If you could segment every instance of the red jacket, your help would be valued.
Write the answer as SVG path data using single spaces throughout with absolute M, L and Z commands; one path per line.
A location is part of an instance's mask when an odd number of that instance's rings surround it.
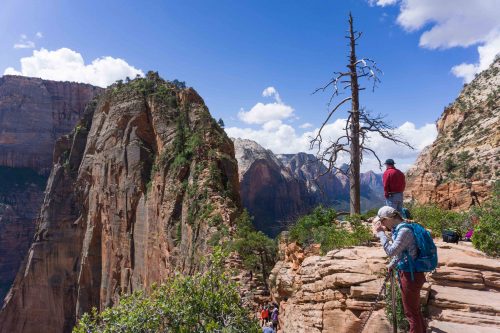
M 387 199 L 390 193 L 404 192 L 405 186 L 405 175 L 399 170 L 392 166 L 388 166 L 387 170 L 384 172 L 383 176 L 384 194 Z

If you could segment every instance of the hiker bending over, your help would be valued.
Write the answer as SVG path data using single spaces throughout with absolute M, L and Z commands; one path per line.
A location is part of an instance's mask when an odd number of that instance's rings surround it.
M 420 292 L 425 280 L 424 272 L 433 271 L 437 265 L 437 251 L 429 232 L 417 223 L 405 223 L 399 212 L 395 209 L 388 206 L 383 206 L 378 212 L 377 216 L 373 222 L 373 231 L 378 236 L 385 251 L 392 259 L 389 265 L 389 270 L 393 269 L 397 269 L 400 281 L 402 300 L 405 314 L 410 325 L 410 333 L 425 333 L 425 322 L 420 307 Z M 391 231 L 393 239 L 392 244 L 388 239 L 384 230 Z
M 405 177 L 404 173 L 394 167 L 395 163 L 393 159 L 387 159 L 384 164 L 386 165 L 386 170 L 383 175 L 384 195 L 386 199 L 386 205 L 394 208 L 402 214 L 403 212 L 403 194 L 405 187 Z

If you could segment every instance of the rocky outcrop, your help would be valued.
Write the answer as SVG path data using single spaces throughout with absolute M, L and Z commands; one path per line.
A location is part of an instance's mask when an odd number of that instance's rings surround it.
M 237 169 L 232 142 L 210 115 L 201 97 L 192 89 L 183 89 L 161 79 L 154 73 L 148 73 L 147 78 L 138 78 L 126 84 L 111 85 L 97 102 L 90 104 L 84 117 L 71 134 L 58 140 L 54 152 L 54 165 L 49 180 L 34 241 L 0 312 L 0 332 L 70 332 L 77 317 L 95 305 L 100 310 L 115 303 L 121 294 L 147 288 L 153 283 L 163 281 L 176 272 L 191 273 L 205 269 L 203 259 L 210 251 L 211 245 L 232 232 L 232 222 L 240 207 Z
M 295 221 L 299 216 L 309 213 L 314 207 L 321 205 L 334 208 L 338 210 L 348 210 L 349 204 L 349 178 L 341 174 L 326 173 L 326 167 L 318 162 L 314 155 L 304 153 L 275 155 L 272 151 L 265 149 L 254 141 L 239 138 L 233 139 L 239 167 L 239 175 L 241 196 L 244 206 L 254 218 L 256 228 L 273 237 L 286 228 L 288 224 Z M 383 188 L 381 175 L 370 171 L 361 175 L 361 193 L 362 209 L 367 210 L 381 205 L 383 201 Z
M 269 279 L 272 286 L 272 296 L 280 305 L 280 326 L 283 333 L 319 332 L 353 333 L 358 332 L 374 302 L 382 285 L 386 259 L 385 253 L 380 246 L 368 247 L 357 247 L 330 251 L 324 256 L 319 256 L 313 251 L 309 254 L 293 243 L 281 246 L 281 259 L 274 268 Z M 488 257 L 467 245 L 451 245 L 444 243 L 438 243 L 439 266 L 436 272 L 429 274 L 421 294 L 421 301 L 429 310 L 428 322 L 432 332 L 497 332 L 500 328 L 500 322 L 497 315 L 500 311 L 499 264 L 497 260 Z M 384 312 L 385 304 L 383 300 L 376 307 L 365 328 L 364 332 L 393 332 Z
M 6 75 L 0 78 L 0 165 L 12 167 L 27 167 L 47 176 L 52 166 L 52 153 L 55 141 L 61 136 L 69 133 L 83 114 L 86 104 L 103 89 L 91 85 L 72 82 L 60 82 L 20 76 Z
M 55 142 L 59 136 L 69 133 L 83 113 L 85 105 L 103 89 L 86 84 L 51 81 L 27 77 L 6 75 L 0 78 L 0 305 L 11 285 L 33 238 L 36 219 L 42 204 L 46 181 L 52 165 L 52 154 Z
M 500 166 L 498 162 L 500 154 L 500 60 L 498 56 L 494 63 L 486 70 L 481 73 L 469 84 L 465 86 L 457 99 L 446 108 L 437 122 L 438 136 L 434 143 L 423 151 L 419 156 L 415 164 L 407 173 L 407 187 L 405 193 L 407 199 L 416 201 L 420 203 L 435 203 L 447 209 L 464 210 L 481 203 L 491 197 L 492 184 L 500 178 Z

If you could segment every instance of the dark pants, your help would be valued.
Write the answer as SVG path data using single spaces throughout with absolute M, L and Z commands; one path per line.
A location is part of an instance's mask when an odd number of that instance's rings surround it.
M 400 276 L 401 284 L 402 300 L 405 314 L 410 326 L 410 333 L 425 333 L 425 322 L 421 311 L 420 298 L 420 291 L 425 281 L 425 275 L 421 272 L 414 272 L 414 280 L 412 281 L 410 272 L 399 272 Z

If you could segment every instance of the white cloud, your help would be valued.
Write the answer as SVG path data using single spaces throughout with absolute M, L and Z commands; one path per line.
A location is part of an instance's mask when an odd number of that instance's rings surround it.
M 35 44 L 33 41 L 29 40 L 26 34 L 21 34 L 20 37 L 19 41 L 13 45 L 13 48 L 18 49 L 35 48 Z
M 89 64 L 85 64 L 84 60 L 81 54 L 68 48 L 62 48 L 52 51 L 42 48 L 43 49 L 33 51 L 33 55 L 28 57 L 24 57 L 20 59 L 21 67 L 20 72 L 12 67 L 5 69 L 4 74 L 8 74 L 38 77 L 45 79 L 65 81 L 71 81 L 87 83 L 103 87 L 107 86 L 119 79 L 123 79 L 128 76 L 132 78 L 139 74 L 144 75 L 143 71 L 128 64 L 125 60 L 108 56 L 95 59 Z
M 309 128 L 313 127 L 313 124 L 307 122 L 305 123 L 300 125 L 299 127 L 303 129 Z
M 316 151 L 310 149 L 310 140 L 318 132 L 319 128 L 303 132 L 299 131 L 291 125 L 283 123 L 280 119 L 272 119 L 262 123 L 259 129 L 250 128 L 230 127 L 225 129 L 230 137 L 254 140 L 264 147 L 273 151 L 274 153 L 279 154 L 303 152 L 316 153 Z M 422 149 L 433 142 L 437 135 L 436 125 L 432 124 L 427 124 L 419 128 L 410 122 L 406 122 L 397 128 L 397 133 L 411 144 L 416 150 L 412 150 L 404 146 L 398 145 L 384 139 L 379 134 L 370 136 L 369 147 L 376 151 L 379 157 L 383 160 L 390 158 L 395 159 L 399 169 L 405 170 L 414 162 Z M 326 125 L 323 130 L 323 137 L 326 142 L 334 140 L 344 133 L 346 119 L 338 119 L 334 122 Z M 365 154 L 364 161 L 362 167 L 362 171 L 372 170 L 379 171 L 379 166 L 377 160 L 371 155 Z M 348 156 L 344 155 L 338 160 L 338 164 L 348 163 Z M 300 128 L 312 127 L 307 123 L 300 126 Z M 267 88 L 265 91 L 271 92 Z
M 478 44 L 479 61 L 474 64 L 462 64 L 454 67 L 452 71 L 456 76 L 461 77 L 467 82 L 473 78 L 474 74 L 488 67 L 500 50 L 500 20 L 498 19 L 500 11 L 500 1 L 496 0 L 412 0 L 369 0 L 369 3 L 381 6 L 400 4 L 400 13 L 397 19 L 398 24 L 408 31 L 416 31 L 422 29 L 427 29 L 421 34 L 419 45 L 426 48 L 435 49 L 445 49 L 455 47 L 467 47 Z
M 43 36 L 42 32 L 36 32 L 35 36 L 38 38 L 43 38 Z
M 376 5 L 384 7 L 384 6 L 391 5 L 395 4 L 398 0 L 369 0 L 370 5 Z
M 474 78 L 475 74 L 480 72 L 488 68 L 500 51 L 500 31 L 494 38 L 488 39 L 486 43 L 482 46 L 478 46 L 479 59 L 479 63 L 471 64 L 463 63 L 452 68 L 452 72 L 455 76 L 464 78 L 464 82 L 470 82 Z
M 279 93 L 277 91 L 274 87 L 267 87 L 262 93 L 262 97 L 274 97 L 275 102 L 264 104 L 260 102 L 253 106 L 249 111 L 241 110 L 238 114 L 238 118 L 244 122 L 248 124 L 262 124 L 266 123 L 270 121 L 281 120 L 289 118 L 293 116 L 294 110 L 291 106 L 284 104 L 280 97 Z

